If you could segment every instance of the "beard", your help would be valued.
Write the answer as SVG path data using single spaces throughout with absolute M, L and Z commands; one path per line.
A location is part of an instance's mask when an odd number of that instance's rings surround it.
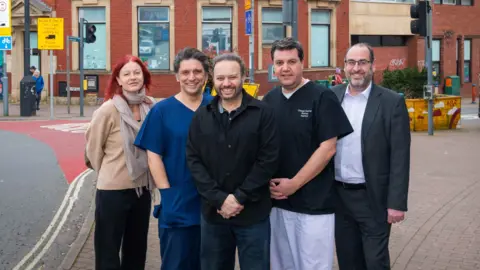
M 226 101 L 235 100 L 241 94 L 243 87 L 244 86 L 240 86 L 235 88 L 232 94 L 229 93 L 225 95 L 223 92 L 223 90 L 228 89 L 233 89 L 229 87 L 224 87 L 219 89 L 218 93 L 223 100 L 228 100 Z
M 349 83 L 352 87 L 357 88 L 365 88 L 371 83 L 373 76 L 373 71 L 371 70 L 369 70 L 362 78 L 358 79 L 354 79 L 353 80 L 352 75 L 357 73 L 349 74 Z

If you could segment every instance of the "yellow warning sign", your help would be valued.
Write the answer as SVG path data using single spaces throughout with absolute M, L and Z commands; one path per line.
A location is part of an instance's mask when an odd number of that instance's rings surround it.
M 243 87 L 247 93 L 251 95 L 252 97 L 257 98 L 257 96 L 260 84 L 249 83 L 245 83 L 244 82 Z M 217 94 L 215 89 L 212 89 L 211 94 L 212 96 L 216 96 Z
M 38 48 L 45 50 L 64 50 L 64 18 L 38 18 Z
M 252 6 L 251 0 L 245 0 L 245 4 L 244 7 L 245 5 L 245 10 L 249 10 L 253 7 Z

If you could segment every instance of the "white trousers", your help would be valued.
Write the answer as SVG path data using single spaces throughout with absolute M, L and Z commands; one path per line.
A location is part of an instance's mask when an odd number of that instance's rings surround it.
M 270 215 L 271 227 L 271 246 L 270 250 L 271 258 L 271 270 L 331 270 L 333 266 L 334 252 L 334 214 L 320 215 L 311 215 L 293 212 L 277 208 L 273 208 Z

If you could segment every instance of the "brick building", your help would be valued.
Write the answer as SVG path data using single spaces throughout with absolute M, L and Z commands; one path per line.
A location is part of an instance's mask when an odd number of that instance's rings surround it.
M 179 91 L 173 72 L 173 58 L 180 49 L 190 45 L 212 53 L 220 53 L 226 51 L 235 51 L 243 57 L 248 65 L 248 38 L 245 34 L 245 18 L 244 1 L 224 0 L 30 0 L 32 21 L 30 47 L 36 48 L 36 17 L 64 17 L 65 36 L 78 36 L 78 16 L 80 11 L 84 11 L 84 18 L 96 25 L 96 42 L 85 46 L 84 64 L 85 75 L 98 75 L 98 96 L 102 97 L 110 73 L 117 60 L 126 54 L 138 55 L 147 62 L 153 74 L 153 86 L 150 93 L 158 98 L 168 96 Z M 342 67 L 345 51 L 352 43 L 364 41 L 374 44 L 377 57 L 377 71 L 392 65 L 396 67 L 422 65 L 424 56 L 423 40 L 410 34 L 409 0 L 359 1 L 299 0 L 298 12 L 299 22 L 299 39 L 304 46 L 306 78 L 323 79 L 334 73 L 335 67 Z M 475 0 L 434 0 L 439 3 L 434 5 L 434 58 L 442 76 L 459 74 L 462 80 L 463 94 L 468 97 L 472 81 L 478 80 L 480 69 L 480 28 L 474 26 L 480 25 L 480 5 Z M 281 0 L 255 0 L 255 27 L 255 82 L 260 83 L 260 94 L 263 94 L 275 84 L 268 82 L 268 68 L 271 63 L 269 52 L 272 41 L 291 34 L 291 29 L 282 27 Z M 19 83 L 23 75 L 23 0 L 15 0 L 12 5 L 12 23 L 14 27 L 13 39 L 17 42 L 8 58 L 12 95 L 12 99 L 19 100 Z M 54 65 L 54 96 L 62 96 L 66 93 L 60 89 L 66 80 L 66 50 L 56 51 L 53 63 L 49 62 L 47 51 L 42 51 L 39 56 L 31 56 L 31 63 L 38 65 L 44 77 L 47 89 L 49 65 Z M 73 43 L 70 57 L 71 87 L 79 87 L 78 54 L 78 44 Z M 459 49 L 459 62 L 455 59 L 457 45 Z M 382 76 L 376 76 L 376 81 L 380 80 Z M 72 97 L 79 96 L 74 91 Z
M 411 0 L 382 0 L 360 1 L 350 1 L 349 10 L 350 42 L 353 44 L 359 42 L 368 42 L 373 46 L 376 54 L 376 63 L 377 71 L 374 78 L 377 82 L 381 81 L 382 70 L 416 66 L 420 68 L 425 65 L 425 44 L 423 38 L 411 35 L 410 28 L 410 5 L 415 2 Z M 439 75 L 439 93 L 443 92 L 444 77 L 452 75 L 459 75 L 461 83 L 461 95 L 468 97 L 471 93 L 472 83 L 479 84 L 480 80 L 480 26 L 480 6 L 479 1 L 471 0 L 433 0 L 433 36 L 432 53 L 433 67 Z

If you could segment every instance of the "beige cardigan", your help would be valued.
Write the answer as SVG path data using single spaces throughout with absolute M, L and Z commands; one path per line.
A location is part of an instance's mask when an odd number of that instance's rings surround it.
M 132 189 L 137 187 L 132 180 L 128 173 L 123 149 L 124 145 L 120 130 L 120 115 L 115 106 L 112 100 L 108 100 L 99 107 L 93 114 L 92 119 L 86 133 L 86 150 L 85 154 L 89 161 L 92 167 L 98 173 L 97 189 L 106 190 L 113 190 Z M 137 186 L 145 186 L 147 183 L 138 183 Z

